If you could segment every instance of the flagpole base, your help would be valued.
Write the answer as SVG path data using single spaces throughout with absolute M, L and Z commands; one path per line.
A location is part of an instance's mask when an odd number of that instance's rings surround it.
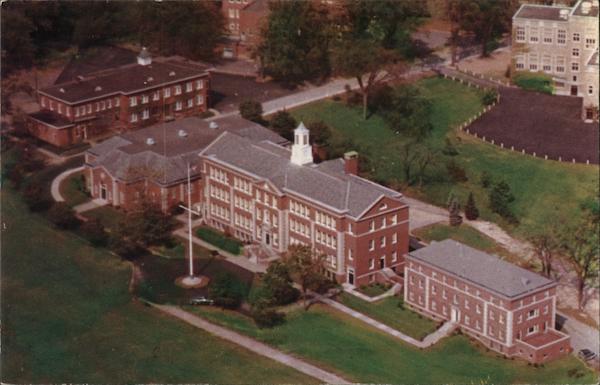
M 194 288 L 201 288 L 207 286 L 211 279 L 205 276 L 197 275 L 193 276 L 187 275 L 186 276 L 180 277 L 176 279 L 175 284 L 180 287 L 189 289 Z

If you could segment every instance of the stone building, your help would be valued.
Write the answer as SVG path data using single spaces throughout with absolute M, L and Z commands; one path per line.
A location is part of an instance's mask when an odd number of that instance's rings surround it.
M 207 110 L 210 85 L 209 66 L 173 58 L 169 59 L 153 60 L 144 48 L 137 58 L 137 62 L 106 70 L 78 76 L 75 80 L 60 83 L 38 90 L 38 98 L 41 110 L 28 116 L 28 129 L 33 136 L 58 147 L 66 147 L 108 134 L 146 126 L 164 120 L 171 120 L 200 113 Z
M 570 337 L 555 329 L 557 283 L 544 277 L 452 240 L 445 240 L 408 253 L 405 262 L 405 281 L 404 292 L 405 302 L 415 310 L 437 320 L 456 322 L 463 331 L 479 340 L 487 347 L 504 355 L 519 357 L 534 363 L 542 363 L 571 352 Z
M 523 4 L 513 17 L 513 70 L 518 71 L 543 72 L 551 76 L 556 94 L 582 97 L 582 119 L 589 121 L 598 121 L 598 108 L 599 86 L 598 38 L 599 6 L 598 1 L 579 0 L 573 7 Z

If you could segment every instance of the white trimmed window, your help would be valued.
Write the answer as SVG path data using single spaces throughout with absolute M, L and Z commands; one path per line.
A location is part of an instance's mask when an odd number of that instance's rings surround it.
M 193 101 L 193 99 L 188 99 L 187 102 L 187 108 L 192 108 L 194 104 Z
M 571 71 L 574 72 L 579 72 L 579 63 L 577 62 L 572 62 L 571 65 Z
M 191 82 L 187 82 L 186 85 L 186 92 L 191 92 L 193 89 L 193 83 Z
M 120 98 L 118 97 L 115 98 L 115 104 L 114 102 L 115 107 L 120 107 Z
M 595 48 L 596 40 L 597 39 L 591 38 L 586 38 L 585 41 L 585 47 L 586 49 L 590 49 Z
M 375 268 L 375 261 L 372 257 L 369 261 L 369 269 L 371 270 Z
M 542 70 L 546 72 L 550 72 L 552 71 L 551 60 L 551 56 L 549 55 L 544 55 L 542 58 Z
M 132 113 L 130 117 L 130 122 L 136 122 L 138 121 L 138 117 L 137 113 Z
M 143 120 L 147 120 L 149 117 L 149 109 L 144 109 L 142 112 L 142 118 Z
M 559 73 L 564 73 L 565 71 L 566 61 L 565 57 L 561 56 L 558 56 L 556 59 L 556 72 Z
M 557 32 L 557 42 L 559 45 L 563 45 L 566 44 L 566 30 L 561 30 L 560 28 Z
M 196 89 L 198 90 L 203 88 L 204 84 L 203 85 L 203 80 L 196 80 Z
M 525 68 L 525 59 L 523 55 L 517 55 L 515 58 L 515 68 L 518 70 L 524 70 Z
M 133 96 L 129 98 L 130 103 L 130 107 L 133 107 L 137 105 L 137 97 L 135 96 Z
M 369 243 L 369 249 L 370 251 L 374 250 L 375 246 L 375 242 L 374 240 L 370 240 Z
M 158 91 L 154 91 L 156 92 L 153 92 L 152 100 L 154 101 L 158 101 L 160 98 L 160 92 Z
M 396 262 L 397 260 L 397 252 L 395 251 L 393 252 L 392 253 L 392 262 Z
M 537 325 L 533 325 L 527 329 L 527 335 L 530 335 L 538 332 L 539 328 L 539 326 Z
M 580 42 L 581 38 L 581 37 L 580 33 L 573 33 L 572 38 L 573 42 Z
M 181 101 L 177 101 L 175 105 L 175 110 L 177 111 L 181 111 L 182 109 L 182 103 Z
M 550 28 L 544 28 L 543 37 L 543 43 L 546 44 L 552 44 L 553 40 L 553 30 Z
M 176 85 L 175 88 L 175 95 L 180 95 L 182 92 L 181 86 L 180 85 Z
M 529 56 L 529 70 L 532 71 L 537 71 L 538 69 L 538 57 L 537 53 L 530 53 Z
M 202 95 L 197 95 L 196 98 L 196 104 L 199 105 L 203 105 L 204 103 L 204 99 Z
M 163 96 L 166 98 L 171 96 L 171 88 L 169 87 L 167 87 L 163 89 Z
M 593 85 L 588 85 L 588 95 L 593 95 L 594 93 L 594 89 Z
M 142 104 L 144 104 L 148 103 L 149 99 L 148 95 L 142 95 L 141 100 Z
M 538 27 L 533 27 L 533 25 L 530 29 L 529 35 L 529 39 L 530 43 L 538 43 L 539 39 L 539 32 Z
M 580 52 L 579 48 L 573 48 L 572 51 L 572 56 L 574 57 L 578 57 L 580 56 Z
M 515 29 L 515 40 L 518 42 L 525 42 L 526 39 L 525 34 L 525 28 L 521 26 L 517 26 Z

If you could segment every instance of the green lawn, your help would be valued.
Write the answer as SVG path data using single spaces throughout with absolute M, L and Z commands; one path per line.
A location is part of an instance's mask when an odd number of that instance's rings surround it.
M 454 336 L 444 339 L 433 347 L 425 350 L 414 348 L 358 321 L 323 305 L 314 305 L 309 311 L 299 310 L 288 314 L 286 323 L 274 329 L 258 329 L 250 318 L 235 312 L 205 307 L 188 307 L 187 309 L 215 322 L 312 361 L 339 373 L 352 381 L 367 383 L 440 384 L 444 383 L 489 384 L 529 383 L 543 384 L 590 383 L 596 380 L 595 375 L 586 369 L 581 362 L 571 356 L 551 363 L 542 368 L 535 368 L 521 361 L 504 359 L 485 351 L 472 343 L 464 336 Z M 577 370 L 584 375 L 579 378 L 570 378 L 567 373 L 571 368 Z
M 440 206 L 445 206 L 450 192 L 454 192 L 464 206 L 469 192 L 473 193 L 482 218 L 499 223 L 513 234 L 524 235 L 529 231 L 557 218 L 567 223 L 578 217 L 580 203 L 587 198 L 597 196 L 598 187 L 598 166 L 554 162 L 515 153 L 481 141 L 452 129 L 482 109 L 479 91 L 450 80 L 439 78 L 426 78 L 416 83 L 433 103 L 431 118 L 433 129 L 431 137 L 426 142 L 431 149 L 440 151 L 444 146 L 445 139 L 450 138 L 459 152 L 453 159 L 464 168 L 469 180 L 463 183 L 453 183 L 447 179 L 446 163 L 451 157 L 440 154 L 436 156 L 436 162 L 428 172 L 428 177 L 421 188 L 414 186 L 403 189 L 404 193 Z M 331 142 L 336 145 L 349 140 L 353 142 L 357 150 L 369 158 L 373 178 L 393 186 L 400 186 L 403 181 L 399 148 L 407 139 L 402 135 L 397 135 L 388 129 L 380 116 L 374 115 L 366 121 L 362 119 L 360 108 L 347 106 L 341 102 L 326 100 L 301 107 L 292 111 L 294 116 L 305 123 L 321 120 L 333 128 Z M 488 191 L 479 183 L 483 170 L 490 174 L 493 181 L 506 180 L 517 200 L 510 206 L 522 223 L 515 227 L 505 222 L 488 208 Z
M 418 237 L 426 242 L 437 241 L 441 241 L 447 239 L 453 239 L 462 243 L 490 254 L 494 254 L 506 260 L 514 263 L 519 262 L 523 259 L 510 253 L 491 238 L 472 227 L 464 224 L 460 226 L 456 227 L 438 223 L 425 227 L 414 230 L 413 233 Z
M 90 219 L 94 218 L 99 219 L 102 224 L 109 230 L 114 230 L 125 217 L 124 213 L 109 205 L 104 206 L 100 207 L 85 212 L 81 214 Z
M 265 359 L 178 321 L 164 316 L 132 299 L 128 291 L 130 267 L 101 249 L 92 248 L 84 241 L 70 233 L 56 230 L 40 216 L 30 214 L 14 192 L 6 187 L 1 192 L 3 222 L 7 225 L 2 232 L 2 312 L 2 367 L 1 380 L 5 383 L 272 383 L 318 382 L 289 368 Z
M 404 307 L 398 306 L 401 301 L 399 297 L 388 297 L 374 303 L 367 302 L 350 294 L 344 292 L 336 298 L 338 301 L 347 306 L 387 325 L 397 330 L 414 338 L 421 340 L 427 335 L 436 330 L 436 324 L 435 322 L 416 313 Z
M 358 291 L 370 297 L 376 297 L 388 291 L 391 287 L 392 286 L 388 284 L 372 283 L 374 284 L 365 285 L 358 287 L 357 290 Z
M 196 230 L 196 236 L 205 241 L 221 249 L 234 255 L 239 255 L 243 246 L 242 242 L 217 230 L 207 227 L 201 227 Z
M 60 192 L 63 197 L 68 205 L 72 207 L 78 205 L 87 201 L 91 199 L 89 195 L 80 190 L 80 185 L 82 184 L 81 179 L 83 172 L 79 172 L 74 174 L 73 174 L 63 181 L 60 186 Z

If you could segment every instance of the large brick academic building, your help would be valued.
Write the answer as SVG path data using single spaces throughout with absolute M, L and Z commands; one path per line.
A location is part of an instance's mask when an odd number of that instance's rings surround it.
M 557 283 L 544 277 L 452 240 L 445 240 L 408 253 L 405 263 L 405 283 L 404 292 L 405 302 L 414 309 L 434 319 L 456 322 L 463 331 L 481 341 L 485 346 L 507 356 L 514 356 L 536 363 L 542 363 L 571 352 L 569 336 L 555 329 L 556 295 Z
M 314 164 L 308 130 L 301 124 L 295 132 L 295 139 L 291 149 L 285 146 L 287 141 L 265 128 L 237 117 L 215 119 L 210 123 L 194 117 L 154 126 L 112 138 L 88 150 L 85 160 L 92 197 L 103 199 L 116 206 L 130 208 L 144 196 L 160 205 L 165 211 L 179 202 L 187 200 L 186 190 L 187 164 L 191 164 L 192 202 L 202 213 L 207 225 L 229 233 L 246 242 L 256 244 L 274 254 L 284 253 L 291 244 L 306 244 L 327 256 L 326 265 L 329 277 L 354 285 L 361 285 L 380 280 L 403 271 L 404 256 L 408 251 L 408 207 L 404 202 L 401 194 L 357 176 L 358 160 L 356 153 L 347 153 L 344 158 Z
M 210 85 L 210 77 L 207 66 L 173 58 L 153 61 L 148 52 L 144 48 L 137 58 L 137 62 L 102 71 L 81 75 L 70 81 L 60 83 L 38 90 L 38 97 L 41 110 L 28 116 L 28 131 L 34 136 L 57 147 L 67 147 L 115 131 L 119 132 L 150 125 L 162 120 L 171 120 L 200 113 L 207 110 Z

